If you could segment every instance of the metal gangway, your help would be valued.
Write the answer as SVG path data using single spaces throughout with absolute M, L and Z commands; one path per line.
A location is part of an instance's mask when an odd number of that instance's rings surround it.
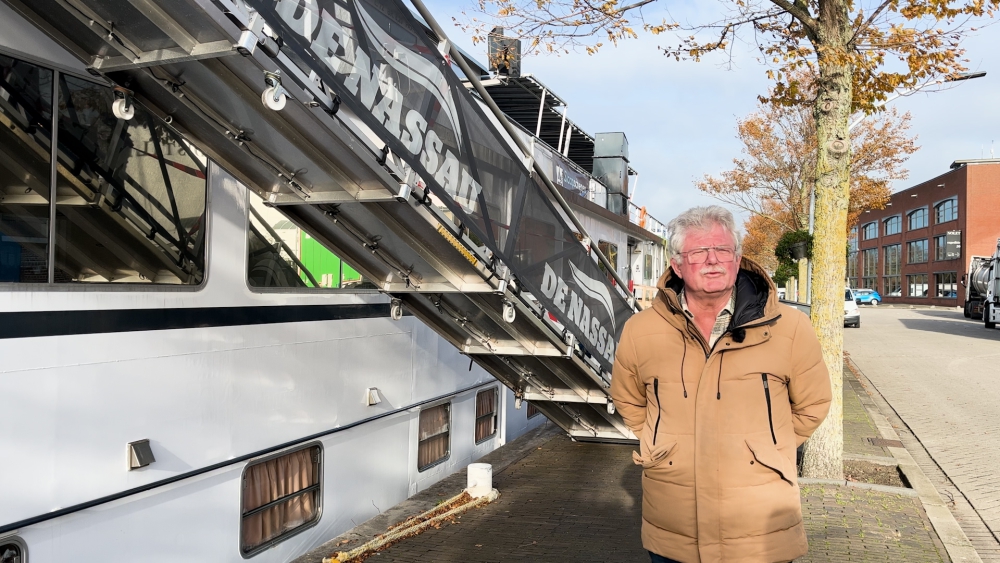
M 458 49 L 453 46 L 419 0 L 413 2 L 417 15 L 399 0 L 3 0 L 115 87 L 114 116 L 127 123 L 138 103 L 218 163 L 390 296 L 392 317 L 411 312 L 514 391 L 517 402 L 528 400 L 577 440 L 628 441 L 635 437 L 616 413 L 608 395 L 616 338 L 637 305 L 627 286 L 596 247 L 562 196 L 532 159 L 533 150 L 503 117 Z M 105 189 L 114 192 L 114 178 L 107 178 Z

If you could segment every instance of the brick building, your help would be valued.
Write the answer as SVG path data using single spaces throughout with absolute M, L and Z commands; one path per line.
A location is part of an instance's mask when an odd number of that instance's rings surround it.
M 846 282 L 852 287 L 876 289 L 887 303 L 961 306 L 964 302 L 964 287 L 960 284 L 972 255 L 993 255 L 1000 234 L 1000 159 L 954 161 L 949 172 L 905 190 L 893 194 L 885 209 L 864 211 L 851 232 Z

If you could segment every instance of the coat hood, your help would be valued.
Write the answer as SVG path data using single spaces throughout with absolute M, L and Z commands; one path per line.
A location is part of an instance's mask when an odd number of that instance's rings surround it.
M 737 328 L 757 321 L 775 318 L 780 315 L 776 286 L 764 270 L 751 259 L 742 257 L 736 281 L 736 304 L 730 328 Z M 659 289 L 652 308 L 673 325 L 681 328 L 688 322 L 679 302 L 679 294 L 684 285 L 683 280 L 675 275 L 670 264 L 655 286 Z

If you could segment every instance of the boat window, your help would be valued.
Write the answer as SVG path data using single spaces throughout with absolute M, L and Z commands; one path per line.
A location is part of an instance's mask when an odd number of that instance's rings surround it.
M 607 241 L 599 240 L 598 247 L 617 272 L 618 266 L 618 248 L 616 244 Z M 603 262 L 598 262 L 598 266 L 601 271 L 606 273 L 609 281 L 613 284 L 615 283 L 613 275 L 605 269 Z
M 0 282 L 43 283 L 48 282 L 50 174 L 52 86 L 53 72 L 35 65 L 0 55 Z
M 259 196 L 252 192 L 249 196 L 248 259 L 247 281 L 251 288 L 282 288 L 375 289 L 375 285 L 366 280 L 352 267 L 330 251 L 319 241 L 293 223 L 276 208 L 265 206 Z
M 130 105 L 135 114 L 129 119 L 118 118 L 112 109 L 117 94 L 109 87 L 0 55 L 0 282 L 29 283 L 56 283 L 131 282 L 198 285 L 204 277 L 204 226 L 207 188 L 205 159 L 168 126 L 136 102 Z M 57 144 L 56 179 L 52 181 L 52 138 Z M 53 110 L 58 126 L 53 136 Z M 49 196 L 55 184 L 55 198 Z
M 0 563 L 27 563 L 27 551 L 24 543 L 19 537 L 7 537 L 0 540 Z
M 204 276 L 204 259 L 207 161 L 174 131 L 140 105 L 133 102 L 134 114 L 129 120 L 118 118 L 112 110 L 116 94 L 111 88 L 71 76 L 59 74 L 58 122 L 59 168 L 56 193 L 56 282 L 138 282 L 172 284 L 199 284 Z
M 476 400 L 475 443 L 478 444 L 491 438 L 496 434 L 498 422 L 497 411 L 498 388 L 493 388 L 484 390 L 477 393 Z
M 530 419 L 542 413 L 533 403 L 529 402 L 527 409 L 527 418 Z
M 450 454 L 450 402 L 421 410 L 419 417 L 418 442 L 418 471 L 423 471 L 446 460 Z
M 240 537 L 240 548 L 244 558 L 253 555 L 305 529 L 319 520 L 322 495 L 321 485 L 322 451 L 320 445 L 312 445 L 292 452 L 250 463 L 244 471 L 242 483 L 242 509 Z

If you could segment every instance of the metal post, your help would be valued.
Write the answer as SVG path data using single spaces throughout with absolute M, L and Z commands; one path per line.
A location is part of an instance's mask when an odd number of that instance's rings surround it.
M 565 145 L 563 149 L 562 153 L 564 157 L 568 157 L 568 153 L 570 142 L 572 131 L 572 126 L 570 126 L 567 132 L 566 137 Z
M 540 131 L 542 123 L 545 102 L 545 98 L 547 93 L 547 89 L 543 88 L 541 97 L 537 121 L 536 126 L 535 136 L 540 138 Z
M 482 99 L 523 155 L 529 155 L 528 149 L 521 140 L 518 133 L 486 91 L 478 77 L 472 70 L 454 44 L 448 41 L 449 51 L 453 60 L 468 78 Z M 532 166 L 534 173 L 538 175 L 549 194 L 568 217 L 582 237 L 596 241 L 590 236 L 566 200 L 544 172 L 537 161 L 532 160 Z M 591 248 L 599 260 L 612 275 L 613 279 L 618 283 L 620 289 L 631 303 L 636 303 L 634 296 L 608 259 L 594 244 Z M 414 7 L 440 40 L 448 40 L 443 30 L 421 0 L 410 0 Z M 637 304 L 632 307 L 637 308 Z
M 566 120 L 566 115 L 568 112 L 568 106 L 565 106 L 562 115 L 560 126 L 559 138 L 558 143 L 557 152 L 561 153 L 562 151 L 563 138 Z
M 52 77 L 52 98 L 50 144 L 50 182 L 47 260 L 47 282 L 53 285 L 55 272 L 55 250 L 57 201 L 58 157 L 58 127 L 59 107 L 58 103 L 59 89 L 59 70 L 53 70 Z

